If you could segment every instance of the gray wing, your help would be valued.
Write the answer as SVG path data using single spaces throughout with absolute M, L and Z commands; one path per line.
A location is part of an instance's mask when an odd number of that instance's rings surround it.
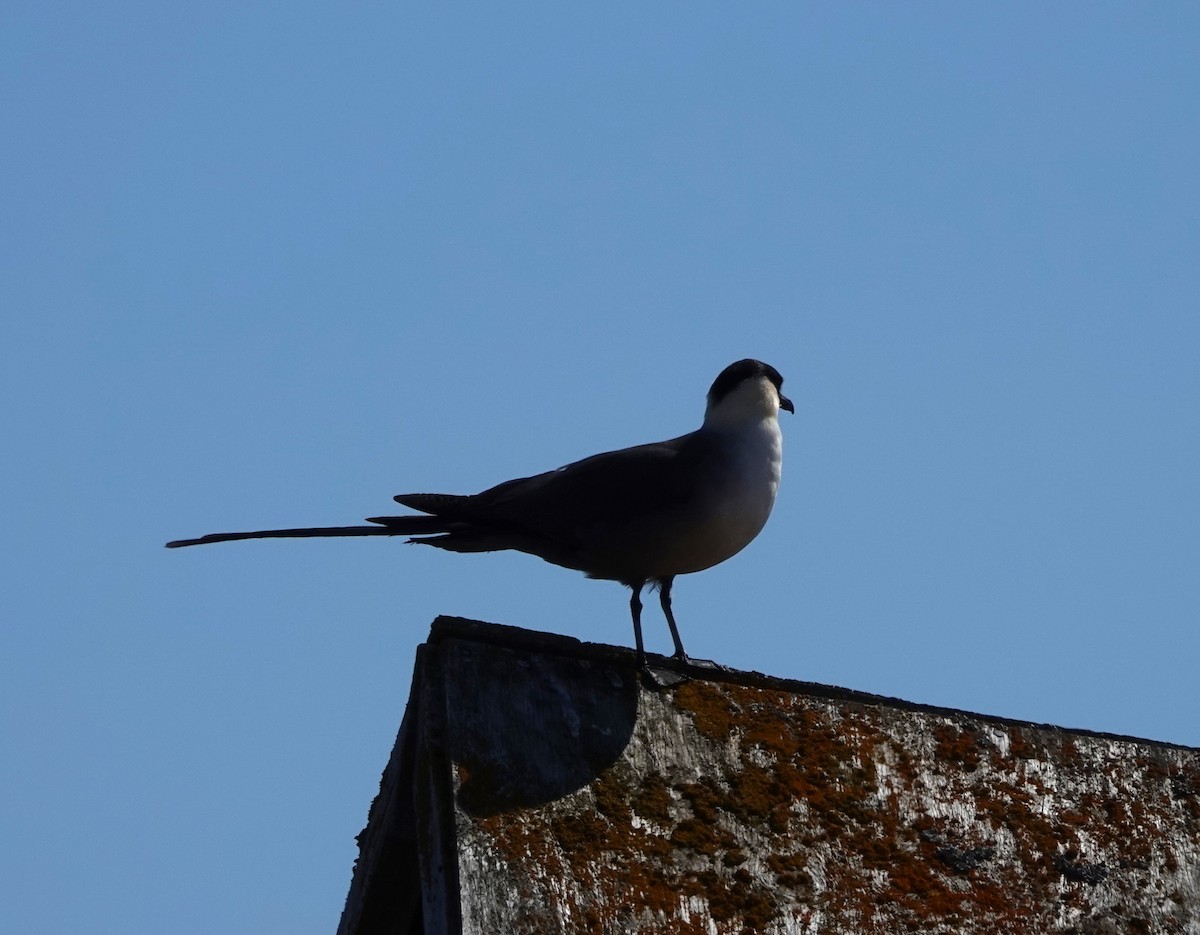
M 409 494 L 395 497 L 398 502 L 462 526 L 443 536 L 424 540 L 429 544 L 458 551 L 479 551 L 514 547 L 570 567 L 580 567 L 580 549 L 591 536 L 647 521 L 657 514 L 672 512 L 686 505 L 696 494 L 696 472 L 690 468 L 708 452 L 705 440 L 693 433 L 676 439 L 596 455 L 543 474 L 508 481 L 472 496 Z

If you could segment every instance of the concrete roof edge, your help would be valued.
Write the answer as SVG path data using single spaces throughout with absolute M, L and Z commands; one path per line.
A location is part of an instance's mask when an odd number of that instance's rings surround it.
M 684 674 L 691 679 L 781 691 L 834 701 L 891 708 L 961 719 L 969 719 L 1000 726 L 1053 731 L 1069 735 L 1200 753 L 1200 747 L 1100 731 L 1041 723 L 929 704 L 819 683 L 767 675 L 760 672 L 731 669 L 705 661 L 682 667 L 669 657 L 648 654 L 652 664 Z M 440 615 L 432 622 L 428 643 L 436 645 L 447 640 L 458 640 L 522 651 L 537 652 L 628 668 L 637 667 L 634 649 L 606 644 L 586 642 L 574 637 L 459 617 Z

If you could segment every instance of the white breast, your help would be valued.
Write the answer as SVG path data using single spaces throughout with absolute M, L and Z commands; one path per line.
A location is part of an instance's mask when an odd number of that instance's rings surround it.
M 660 543 L 659 575 L 684 574 L 709 568 L 733 556 L 751 542 L 763 528 L 772 511 L 781 476 L 782 449 L 781 436 L 777 420 L 773 418 L 710 430 L 718 443 L 719 453 L 707 467 L 707 476 L 689 506 L 687 519 L 671 532 L 669 543 Z
M 755 538 L 764 526 L 772 511 L 781 478 L 782 450 L 781 434 L 777 420 L 770 418 L 749 426 L 741 426 L 727 441 L 731 456 L 731 469 L 723 478 L 723 483 L 715 490 L 717 506 L 715 521 L 731 550 L 720 561 L 737 552 Z

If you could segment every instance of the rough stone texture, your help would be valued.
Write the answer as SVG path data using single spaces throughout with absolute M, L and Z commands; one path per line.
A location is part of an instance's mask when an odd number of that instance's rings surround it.
M 1200 751 L 1155 742 L 1034 725 L 740 672 L 701 672 L 673 689 L 644 688 L 627 650 L 441 617 L 421 653 L 405 724 L 366 830 L 341 933 L 657 933 L 679 935 L 862 933 L 1200 933 Z

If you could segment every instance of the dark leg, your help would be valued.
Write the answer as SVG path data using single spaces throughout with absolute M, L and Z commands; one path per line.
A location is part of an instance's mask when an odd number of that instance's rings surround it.
M 646 684 L 653 689 L 658 690 L 668 688 L 686 680 L 686 676 L 650 667 L 645 654 L 641 624 L 641 611 L 643 606 L 640 597 L 641 592 L 647 581 L 643 580 L 631 584 L 632 592 L 630 606 L 634 629 L 638 665 Z M 674 622 L 670 615 L 669 596 L 664 595 L 663 603 L 677 648 L 676 657 L 686 661 Z M 669 579 L 664 585 L 669 593 L 670 584 Z
M 690 662 L 684 649 L 672 611 L 671 600 L 671 591 L 674 575 L 660 579 L 660 601 L 663 612 L 668 624 L 675 647 L 674 657 L 682 662 Z
M 641 611 L 643 606 L 639 596 L 646 582 L 642 581 L 631 584 L 632 594 L 630 601 L 630 606 L 634 630 L 638 666 L 642 668 L 646 668 L 646 662 L 641 624 Z

